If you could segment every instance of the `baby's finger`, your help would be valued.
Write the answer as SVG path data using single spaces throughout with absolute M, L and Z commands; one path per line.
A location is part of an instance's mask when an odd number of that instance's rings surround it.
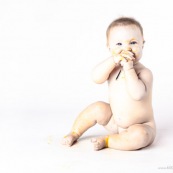
M 120 63 L 122 67 L 127 61 L 124 57 Z
M 123 57 L 121 55 L 118 55 L 113 57 L 114 58 L 114 62 L 118 64 L 119 64 L 122 59 L 123 61 Z
M 118 55 L 119 62 L 120 61 L 121 61 L 125 58 L 121 55 Z
M 128 54 L 122 53 L 121 56 L 122 56 L 128 60 L 133 60 L 136 59 L 132 56 Z
M 120 53 L 124 56 L 127 55 L 128 57 L 127 58 L 131 57 L 132 60 L 135 56 L 136 55 L 132 52 L 130 51 L 126 51 L 124 50 Z
M 134 56 L 134 53 L 131 51 L 126 51 L 124 50 L 120 53 L 128 54 L 132 56 Z

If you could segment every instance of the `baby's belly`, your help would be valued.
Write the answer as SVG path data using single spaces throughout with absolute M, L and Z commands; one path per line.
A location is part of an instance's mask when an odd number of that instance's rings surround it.
M 133 100 L 129 95 L 127 91 L 122 89 L 123 90 L 116 90 L 110 91 L 109 98 L 110 105 L 113 113 L 113 115 L 117 125 L 120 127 L 124 128 L 128 128 L 130 126 L 134 124 L 140 124 L 145 123 L 151 120 L 153 113 L 151 103 L 149 99 L 145 98 L 144 100 L 140 101 Z
M 114 103 L 110 103 L 113 114 L 115 121 L 118 126 L 123 128 L 127 128 L 132 125 L 137 124 L 142 124 L 150 121 L 152 116 L 152 110 L 145 107 L 141 107 L 138 105 L 135 106 L 137 107 L 131 107 L 131 108 L 127 105 L 123 104 L 125 105 L 121 107 L 116 106 Z

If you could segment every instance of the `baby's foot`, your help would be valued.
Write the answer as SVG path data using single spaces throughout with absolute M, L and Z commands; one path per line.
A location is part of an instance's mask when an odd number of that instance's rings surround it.
M 106 147 L 106 142 L 105 137 L 98 137 L 100 138 L 95 138 L 91 139 L 91 141 L 94 145 L 94 150 L 100 150 Z
M 63 146 L 64 145 L 65 145 L 70 147 L 71 146 L 76 142 L 79 137 L 76 133 L 72 132 L 71 133 L 64 137 L 61 142 Z

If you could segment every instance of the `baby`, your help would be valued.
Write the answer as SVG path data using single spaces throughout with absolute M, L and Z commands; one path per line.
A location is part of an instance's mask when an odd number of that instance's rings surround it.
M 153 77 L 151 71 L 139 62 L 142 56 L 142 52 L 144 44 L 143 29 L 139 22 L 132 18 L 122 17 L 113 21 L 109 26 L 107 30 L 107 46 L 111 54 L 111 56 L 96 66 L 92 74 L 93 82 L 100 84 L 108 80 L 109 94 L 109 103 L 99 101 L 90 105 L 79 114 L 69 134 L 63 138 L 62 143 L 64 145 L 69 146 L 73 145 L 84 132 L 97 123 L 101 125 L 111 132 L 109 135 L 91 139 L 95 150 L 100 150 L 104 148 L 110 148 L 120 150 L 137 150 L 150 145 L 154 140 L 156 133 L 155 121 L 154 121 L 152 105 L 152 89 Z

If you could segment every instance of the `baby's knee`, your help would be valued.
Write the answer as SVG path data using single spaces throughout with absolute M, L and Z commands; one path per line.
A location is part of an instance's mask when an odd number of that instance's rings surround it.
M 95 111 L 97 111 L 97 113 L 101 113 L 106 110 L 108 109 L 109 104 L 101 101 L 98 101 L 94 103 Z
M 99 101 L 95 103 L 95 109 L 94 107 L 96 118 L 97 123 L 101 125 L 106 125 L 109 121 L 112 115 L 111 108 L 110 110 L 110 105 L 107 103 L 100 101 Z
M 139 125 L 135 125 L 135 126 L 128 130 L 132 131 L 131 136 L 132 140 L 133 139 L 135 147 L 136 145 L 137 147 L 138 148 L 142 148 L 150 144 L 151 142 L 152 135 L 148 129 Z

